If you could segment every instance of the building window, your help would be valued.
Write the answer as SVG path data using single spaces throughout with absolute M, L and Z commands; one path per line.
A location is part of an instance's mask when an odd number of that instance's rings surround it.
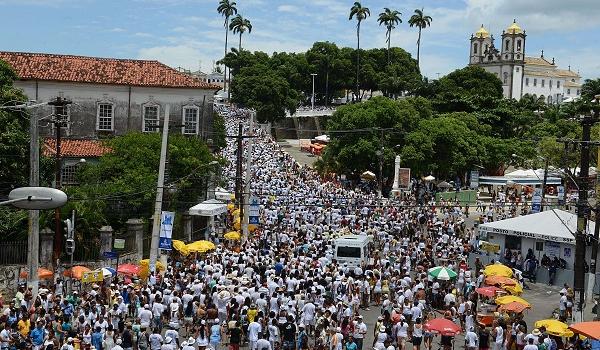
M 508 73 L 506 72 L 504 72 L 504 76 L 503 81 L 506 85 L 508 82 Z
M 113 126 L 114 108 L 113 104 L 107 103 L 99 103 L 97 109 L 97 130 L 104 131 L 113 131 Z
M 488 47 L 489 47 L 487 43 L 485 46 L 485 51 L 483 52 L 487 52 L 488 51 Z
M 557 81 L 556 84 L 557 88 L 560 88 L 560 81 Z
M 76 178 L 76 174 L 78 166 L 77 162 L 76 164 L 72 164 L 68 165 L 66 164 L 62 166 L 61 173 L 61 184 L 67 185 L 71 184 L 75 184 L 77 183 Z
M 148 105 L 143 107 L 143 132 L 159 132 L 159 106 L 155 105 Z
M 552 80 L 549 80 L 549 88 L 552 88 Z
M 505 43 L 505 50 L 508 51 L 510 46 L 510 42 L 508 39 Z
M 545 79 L 542 79 L 541 82 L 541 87 L 544 88 L 545 86 Z
M 578 88 L 576 93 L 578 97 L 580 95 L 580 91 Z
M 521 51 L 521 40 L 517 40 L 517 51 Z
M 474 54 L 477 54 L 478 52 L 478 45 L 479 44 L 475 43 L 473 45 L 473 50 Z
M 199 107 L 184 107 L 183 112 L 183 117 L 184 123 L 183 130 L 183 134 L 198 134 L 199 118 Z
M 548 100 L 547 98 L 548 102 L 548 104 L 552 104 L 553 100 L 552 102 L 552 96 L 548 96 Z
M 511 250 L 521 250 L 521 237 L 517 236 L 506 235 L 505 238 L 505 248 Z
M 567 95 L 570 95 L 571 94 L 571 90 L 569 89 L 567 89 Z
M 537 80 L 535 77 L 533 81 L 533 86 L 536 87 L 537 85 Z
M 529 78 L 526 78 L 525 81 L 525 85 L 528 86 L 529 86 Z

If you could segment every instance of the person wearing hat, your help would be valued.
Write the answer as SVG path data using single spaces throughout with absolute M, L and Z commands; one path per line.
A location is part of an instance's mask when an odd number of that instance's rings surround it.
M 167 336 L 166 338 L 165 336 L 164 345 L 163 343 L 160 349 L 163 350 L 175 350 L 175 345 L 173 344 L 173 340 L 172 338 Z
M 366 336 L 368 330 L 366 325 L 363 320 L 363 316 L 358 314 L 357 318 L 357 322 L 354 331 L 353 338 L 358 350 L 362 350 L 363 346 L 364 337 Z
M 123 343 L 122 338 L 120 338 L 120 337 L 116 339 L 115 344 L 111 349 L 106 349 L 109 350 L 124 350 L 122 346 Z
M 388 341 L 388 335 L 386 331 L 386 327 L 382 325 L 378 328 L 378 332 L 374 338 L 373 344 L 373 348 L 380 350 L 386 349 L 385 348 L 385 343 L 387 339 Z

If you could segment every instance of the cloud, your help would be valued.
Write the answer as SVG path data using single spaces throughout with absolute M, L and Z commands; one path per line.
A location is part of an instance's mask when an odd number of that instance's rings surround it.
M 140 59 L 157 60 L 172 67 L 182 67 L 187 69 L 196 70 L 199 66 L 201 61 L 203 68 L 212 65 L 212 58 L 200 49 L 185 45 L 178 45 L 176 46 L 159 46 L 140 49 L 137 56 Z
M 133 36 L 137 37 L 148 38 L 153 37 L 155 36 L 149 33 L 143 32 L 137 32 L 133 34 Z
M 171 31 L 176 32 L 185 32 L 186 30 L 186 28 L 181 26 L 177 26 L 177 27 L 171 29 Z
M 299 12 L 299 8 L 297 6 L 291 5 L 287 4 L 289 5 L 281 5 L 277 7 L 277 11 L 280 12 L 286 12 L 295 13 Z
M 120 27 L 117 27 L 110 29 L 109 32 L 118 33 L 123 32 L 127 31 L 126 30 Z

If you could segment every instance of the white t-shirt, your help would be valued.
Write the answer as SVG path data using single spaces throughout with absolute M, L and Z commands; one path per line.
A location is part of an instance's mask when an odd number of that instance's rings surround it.
M 468 331 L 465 336 L 465 340 L 466 346 L 471 347 L 476 347 L 478 342 L 478 339 L 477 334 L 472 331 Z
M 538 347 L 537 346 L 532 344 L 528 344 L 527 346 L 526 344 L 523 350 L 537 350 Z
M 496 331 L 496 335 L 495 342 L 499 344 L 503 343 L 504 339 L 504 331 L 502 327 L 501 326 L 497 326 L 495 329 Z

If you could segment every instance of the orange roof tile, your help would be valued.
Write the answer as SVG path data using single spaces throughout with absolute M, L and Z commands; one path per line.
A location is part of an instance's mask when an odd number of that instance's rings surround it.
M 106 84 L 174 88 L 194 88 L 214 90 L 221 89 L 217 86 L 207 83 L 171 68 L 157 61 L 107 58 L 37 53 L 9 52 L 0 51 L 0 59 L 6 61 L 13 67 L 20 78 L 24 80 L 35 80 Z
M 110 148 L 104 145 L 101 140 L 81 139 L 61 139 L 61 157 L 81 157 L 85 158 L 90 157 L 99 157 L 110 151 Z M 45 138 L 42 152 L 45 157 L 53 157 L 56 153 L 56 142 L 55 138 Z

